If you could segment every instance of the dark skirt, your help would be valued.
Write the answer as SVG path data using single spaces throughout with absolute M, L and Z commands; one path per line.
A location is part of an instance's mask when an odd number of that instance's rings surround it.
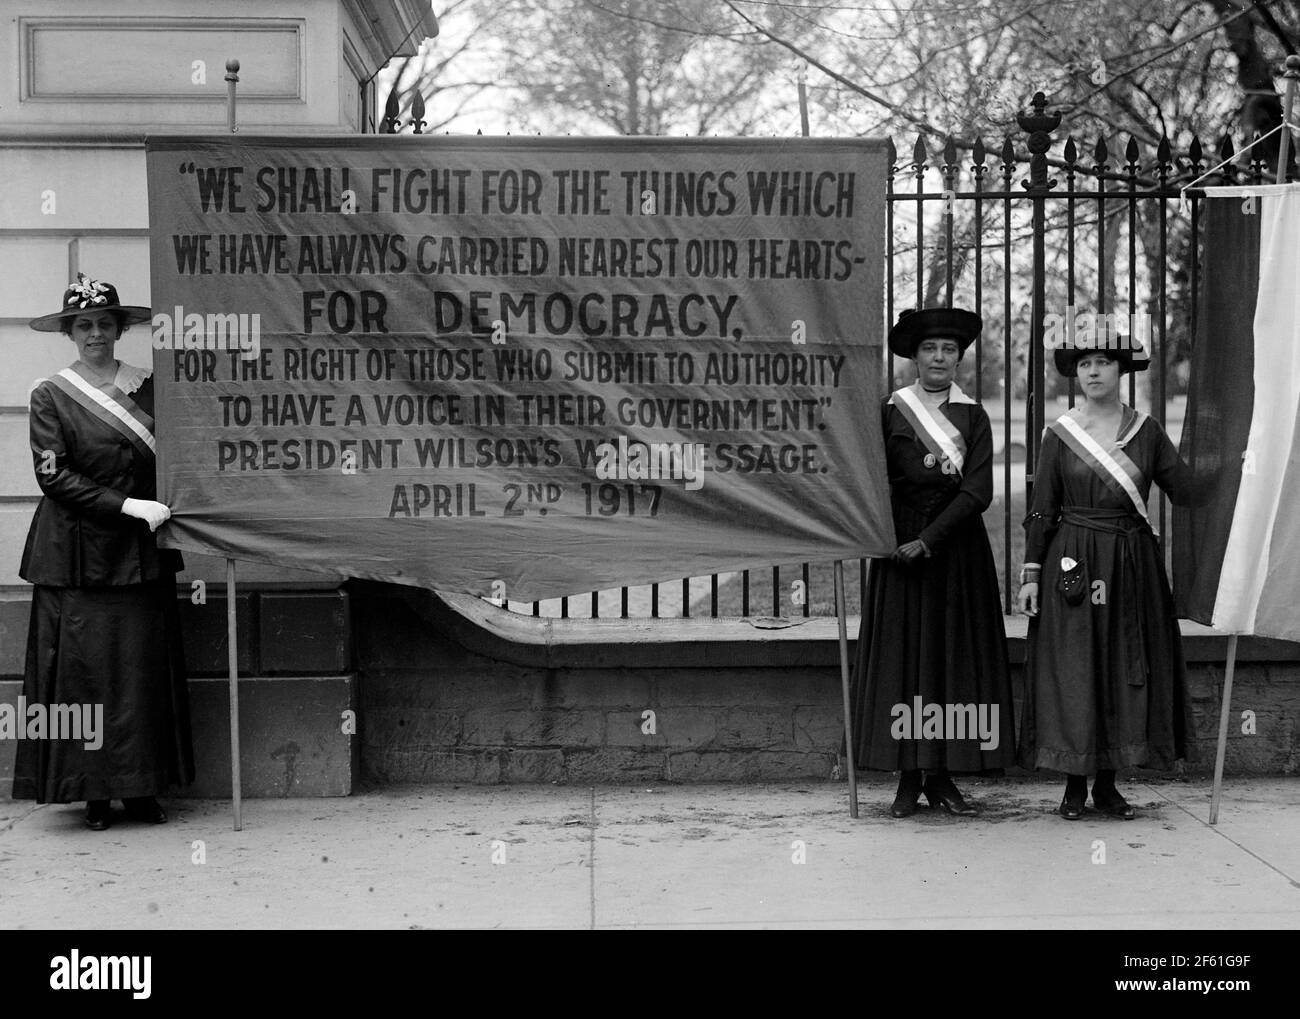
M 23 694 L 27 704 L 102 706 L 101 747 L 87 747 L 84 739 L 23 739 L 18 744 L 12 797 L 46 803 L 148 796 L 165 793 L 171 784 L 193 782 L 194 773 L 186 679 L 174 580 L 127 586 L 86 588 L 34 587 Z
M 857 647 L 851 695 L 856 767 L 890 771 L 909 769 L 946 770 L 956 773 L 996 772 L 1015 763 L 1015 721 L 1000 594 L 992 554 L 982 520 L 976 516 L 954 531 L 942 550 L 909 566 L 882 559 L 872 561 Z M 919 696 L 922 717 L 927 706 L 938 705 L 945 713 L 944 737 L 952 737 L 957 731 L 951 724 L 963 707 L 967 709 L 960 721 L 968 738 L 939 738 L 916 720 Z M 980 747 L 992 739 L 972 738 L 972 716 L 984 719 L 984 731 L 996 733 L 996 746 Z
M 1023 765 L 1077 774 L 1142 765 L 1167 770 L 1186 753 L 1189 709 L 1180 634 L 1172 597 L 1156 541 L 1147 526 L 1129 513 L 1107 510 L 1067 509 L 1042 565 L 1038 616 L 1030 622 L 1026 653 L 1026 689 L 1020 745 Z M 1083 598 L 1073 605 L 1061 591 L 1061 558 L 1065 555 L 1083 564 Z

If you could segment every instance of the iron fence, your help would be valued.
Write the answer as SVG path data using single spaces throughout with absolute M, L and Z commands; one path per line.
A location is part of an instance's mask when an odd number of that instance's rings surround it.
M 917 136 L 905 162 L 892 142 L 886 197 L 885 326 L 905 308 L 956 305 L 979 310 L 986 328 L 959 369 L 958 384 L 987 408 L 1000 441 L 998 495 L 986 514 L 1007 613 L 1012 612 L 1012 584 L 1024 539 L 1020 529 L 1048 407 L 1074 406 L 1075 384 L 1046 373 L 1046 339 L 1051 328 L 1108 324 L 1125 332 L 1141 329 L 1152 362 L 1149 373 L 1128 375 L 1130 405 L 1144 406 L 1177 442 L 1199 283 L 1198 246 L 1201 193 L 1189 186 L 1201 182 L 1209 159 L 1199 139 L 1191 136 L 1180 153 L 1164 135 L 1153 150 L 1129 136 L 1120 155 L 1112 155 L 1112 139 L 1097 137 L 1090 145 L 1058 130 L 1060 121 L 1039 92 L 1017 122 L 1023 134 L 1005 137 L 995 152 L 977 138 L 964 143 Z M 770 614 L 776 617 L 834 615 L 829 566 L 800 563 L 569 597 L 545 603 L 505 602 L 505 607 L 537 616 L 649 618 Z M 1225 136 L 1218 147 L 1211 183 L 1261 184 L 1272 180 L 1258 148 L 1236 159 L 1233 140 Z M 848 599 L 851 613 L 865 598 L 869 560 L 861 560 Z M 910 381 L 910 364 L 886 354 L 886 377 L 894 387 Z M 382 130 L 392 134 L 401 128 L 396 96 L 391 94 Z M 1155 519 L 1167 555 L 1168 506 L 1162 494 Z M 423 104 L 417 95 L 412 104 L 412 131 L 423 132 Z

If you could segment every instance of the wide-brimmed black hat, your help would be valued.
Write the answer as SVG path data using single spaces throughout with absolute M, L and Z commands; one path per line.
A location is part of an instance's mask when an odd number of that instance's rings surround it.
M 1052 355 L 1059 375 L 1069 378 L 1077 376 L 1077 362 L 1086 355 L 1100 353 L 1118 362 L 1121 373 L 1128 371 L 1144 371 L 1149 367 L 1150 359 L 1144 348 L 1135 340 L 1130 337 L 1102 330 L 1095 336 L 1086 340 L 1076 340 L 1068 345 L 1055 348 Z
M 78 272 L 78 280 L 70 285 L 64 294 L 63 307 L 60 311 L 33 319 L 28 323 L 33 330 L 48 332 L 59 332 L 67 320 L 86 314 L 107 311 L 116 313 L 124 325 L 136 324 L 152 320 L 152 310 L 146 307 L 121 305 L 115 286 L 111 284 L 91 279 Z
M 971 311 L 955 308 L 931 308 L 918 311 L 908 310 L 902 312 L 896 325 L 890 330 L 887 341 L 889 348 L 895 355 L 913 359 L 921 342 L 927 339 L 951 339 L 958 343 L 961 354 L 978 336 L 982 329 L 982 318 Z

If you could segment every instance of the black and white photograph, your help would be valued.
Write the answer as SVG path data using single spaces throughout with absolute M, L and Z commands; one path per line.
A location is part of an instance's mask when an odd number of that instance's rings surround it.
M 1162 993 L 1230 1002 L 1282 986 L 1281 932 L 1300 919 L 1300 0 L 0 0 L 0 927 L 15 1001 L 191 1001 L 192 954 L 272 980 L 296 956 L 372 958 L 419 983 L 426 949 L 357 932 L 724 930 L 927 932 L 870 941 L 880 973 L 939 957 L 964 973 L 915 983 L 944 1003 L 966 995 L 974 963 L 960 931 L 1000 931 L 1037 987 L 1089 1004 Z M 283 1000 L 337 1004 L 325 979 Z M 261 940 L 286 931 L 322 933 L 312 949 Z

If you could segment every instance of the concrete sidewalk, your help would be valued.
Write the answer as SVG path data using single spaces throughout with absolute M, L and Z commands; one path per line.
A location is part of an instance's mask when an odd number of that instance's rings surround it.
M 245 801 L 243 832 L 232 831 L 229 801 L 170 801 L 171 822 L 154 828 L 121 820 L 105 833 L 83 828 L 81 807 L 0 801 L 0 928 L 465 928 L 794 927 L 1227 929 L 1300 927 L 1300 779 L 1242 779 L 1226 783 L 1218 826 L 1208 826 L 1209 780 L 1120 783 L 1141 816 L 1130 823 L 1091 813 L 1071 823 L 1054 814 L 1063 787 L 1054 780 L 960 780 L 959 786 L 984 812 L 971 820 L 924 809 L 904 821 L 888 817 L 895 778 L 875 775 L 860 782 L 861 817 L 850 819 L 844 783 L 796 783 L 760 785 L 440 786 L 386 788 L 343 799 Z

